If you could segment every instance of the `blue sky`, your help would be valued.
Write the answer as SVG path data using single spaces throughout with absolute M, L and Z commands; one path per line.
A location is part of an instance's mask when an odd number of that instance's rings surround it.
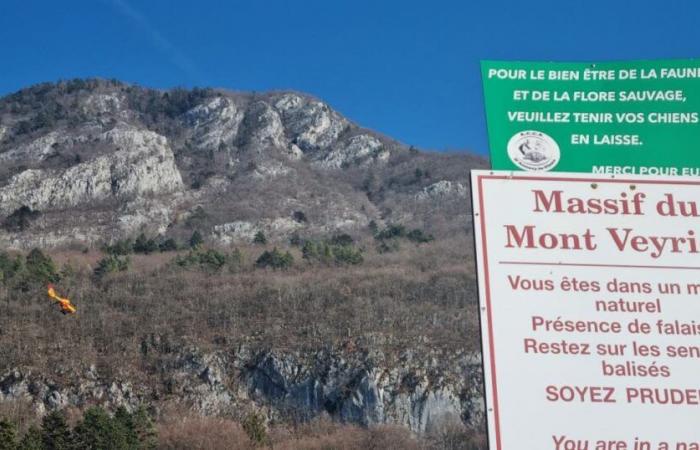
M 479 67 L 479 59 L 595 61 L 600 60 L 698 57 L 700 44 L 700 4 L 696 1 L 507 1 L 424 1 L 308 0 L 286 1 L 69 0 L 59 1 L 3 0 L 0 6 L 0 96 L 38 82 L 78 77 L 114 78 L 151 87 L 210 86 L 241 90 L 291 89 L 313 93 L 356 122 L 420 148 L 438 150 L 466 149 L 486 154 L 487 147 Z

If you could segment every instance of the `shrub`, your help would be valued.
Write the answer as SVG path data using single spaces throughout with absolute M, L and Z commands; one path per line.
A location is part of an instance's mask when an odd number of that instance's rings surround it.
M 144 233 L 141 233 L 134 242 L 133 246 L 133 250 L 135 253 L 148 254 L 155 252 L 159 249 L 158 245 L 154 238 L 147 238 Z
M 207 250 L 202 252 L 197 252 L 198 263 L 202 266 L 217 270 L 224 266 L 227 261 L 226 255 L 216 250 L 212 249 Z
M 400 247 L 399 242 L 395 240 L 386 241 L 384 240 L 380 240 L 377 246 L 377 251 L 380 253 L 387 253 L 397 251 L 401 248 Z
M 312 241 L 306 241 L 302 248 L 302 256 L 304 259 L 311 260 L 318 259 L 319 255 L 318 245 Z
M 121 257 L 117 255 L 109 255 L 100 260 L 94 270 L 94 274 L 99 277 L 103 276 L 107 274 L 122 271 L 127 271 L 130 264 L 130 259 L 127 257 Z
M 179 248 L 176 240 L 172 238 L 166 239 L 160 235 L 155 238 L 148 238 L 143 232 L 134 240 L 129 239 L 117 240 L 113 244 L 103 246 L 102 249 L 106 254 L 126 256 L 133 253 L 148 254 L 158 251 L 162 252 L 175 251 Z
M 109 254 L 114 255 L 120 255 L 122 256 L 131 254 L 133 252 L 134 242 L 130 239 L 125 239 L 123 240 L 118 240 L 113 244 L 104 246 L 103 251 Z
M 281 253 L 276 247 L 271 251 L 266 251 L 260 255 L 256 262 L 256 266 L 260 268 L 269 268 L 286 270 L 292 266 L 294 259 L 290 252 Z
M 302 249 L 302 257 L 308 261 L 313 262 L 319 262 L 327 264 L 334 263 L 341 265 L 350 264 L 354 265 L 362 263 L 364 261 L 361 250 L 352 245 L 352 238 L 348 235 L 338 235 L 333 237 L 330 241 L 322 241 L 318 242 L 310 241 L 306 241 Z
M 419 244 L 433 241 L 434 237 L 417 228 L 407 232 L 405 226 L 396 224 L 393 224 L 374 234 L 375 239 L 379 241 L 378 250 L 380 253 L 398 250 L 398 242 L 389 243 L 386 241 L 391 241 L 400 238 L 406 238 L 411 241 Z
M 19 255 L 13 257 L 5 251 L 0 252 L 0 281 L 6 284 L 12 279 L 15 275 L 24 270 L 25 266 L 23 258 Z
M 294 220 L 299 223 L 305 223 L 307 222 L 307 218 L 304 212 L 300 211 L 294 211 L 293 216 L 293 220 Z
M 246 416 L 242 424 L 244 430 L 252 442 L 259 445 L 266 445 L 268 442 L 268 437 L 266 428 L 263 417 L 255 413 L 251 413 Z
M 379 240 L 384 240 L 396 238 L 405 236 L 406 232 L 404 225 L 390 225 L 379 232 L 374 237 Z
M 265 235 L 262 231 L 258 231 L 255 235 L 253 241 L 253 243 L 257 244 L 261 244 L 263 245 L 267 243 L 267 239 Z
M 336 264 L 346 264 L 355 265 L 363 263 L 363 258 L 361 250 L 351 246 L 335 246 L 331 248 Z
M 413 229 L 405 236 L 410 240 L 418 244 L 430 242 L 434 240 L 434 236 L 427 234 L 425 234 L 422 230 L 418 229 Z
M 230 256 L 214 249 L 204 249 L 198 248 L 191 251 L 186 255 L 175 258 L 175 263 L 180 266 L 186 268 L 195 267 L 207 271 L 217 271 L 228 265 L 232 272 L 238 270 L 243 266 L 244 258 L 242 252 L 237 249 L 232 252 Z
M 204 227 L 204 226 L 209 218 L 209 216 L 206 212 L 202 206 L 197 206 L 190 216 L 186 219 L 185 224 L 188 228 L 193 229 Z M 197 188 L 201 187 L 201 180 L 198 179 L 193 181 L 193 185 L 197 184 L 199 186 Z
M 201 234 L 198 230 L 195 230 L 191 236 L 189 240 L 190 249 L 191 248 L 196 248 L 200 246 L 204 243 L 204 240 Z
M 34 281 L 46 283 L 51 282 L 57 282 L 61 279 L 57 272 L 56 267 L 53 261 L 49 256 L 44 254 L 41 250 L 34 248 L 28 254 L 26 258 L 26 268 L 29 281 Z
M 368 224 L 368 228 L 373 235 L 376 235 L 378 231 L 378 226 L 375 220 L 371 220 Z
M 174 238 L 169 238 L 161 241 L 158 247 L 159 247 L 160 252 L 176 251 L 178 249 L 178 245 Z
M 303 245 L 303 241 L 299 235 L 298 233 L 293 233 L 289 241 L 290 245 L 297 247 L 301 247 Z
M 349 246 L 353 244 L 355 240 L 348 234 L 345 233 L 341 234 L 337 234 L 332 237 L 330 242 L 332 245 L 341 246 Z

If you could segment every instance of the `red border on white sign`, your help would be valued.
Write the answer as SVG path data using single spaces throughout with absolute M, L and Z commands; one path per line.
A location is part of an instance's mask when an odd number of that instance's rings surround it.
M 568 177 L 525 175 L 518 175 L 511 172 L 503 172 L 497 173 L 484 171 L 476 174 L 476 180 L 478 187 L 478 211 L 474 211 L 474 216 L 478 215 L 481 246 L 481 261 L 477 261 L 483 270 L 484 280 L 484 286 L 479 287 L 483 290 L 486 310 L 489 358 L 488 362 L 491 388 L 492 401 L 490 406 L 493 410 L 493 419 L 495 442 L 489 445 L 495 445 L 495 450 L 502 450 L 501 427 L 499 412 L 498 389 L 496 367 L 490 282 L 486 232 L 486 211 L 484 201 L 484 180 L 496 180 L 573 182 L 630 184 L 630 183 L 656 185 L 660 184 L 673 185 L 700 186 L 700 180 L 680 179 L 642 179 L 633 178 L 617 179 L 609 176 L 591 177 L 587 174 L 573 174 Z M 483 366 L 486 370 L 486 360 Z

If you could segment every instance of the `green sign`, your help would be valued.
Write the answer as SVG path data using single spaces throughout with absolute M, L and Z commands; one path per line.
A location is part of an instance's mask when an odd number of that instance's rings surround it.
M 492 168 L 502 170 L 589 172 L 605 174 L 628 174 L 700 176 L 700 59 L 680 60 L 586 63 L 509 62 L 481 61 Z

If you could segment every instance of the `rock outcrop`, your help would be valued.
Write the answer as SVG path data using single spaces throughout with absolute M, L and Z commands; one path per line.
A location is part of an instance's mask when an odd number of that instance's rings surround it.
M 182 238 L 193 232 L 186 220 L 198 206 L 208 212 L 209 221 L 198 223 L 201 232 L 214 241 L 227 245 L 249 240 L 250 230 L 271 230 L 271 239 L 287 241 L 290 231 L 312 236 L 336 232 L 367 233 L 367 223 L 409 222 L 437 234 L 461 229 L 460 216 L 447 203 L 443 221 L 432 222 L 416 210 L 416 201 L 465 197 L 468 192 L 468 167 L 480 162 L 474 158 L 423 153 L 352 123 L 321 101 L 299 93 L 249 94 L 207 90 L 157 92 L 110 81 L 80 80 L 30 88 L 0 99 L 0 221 L 25 205 L 43 216 L 21 231 L 0 226 L 0 244 L 24 249 L 36 245 L 60 245 L 83 240 L 85 245 L 122 238 L 141 232 L 149 234 L 166 233 Z M 310 213 L 305 223 L 277 226 L 297 211 Z M 264 207 L 251 207 L 256 202 Z
M 435 351 L 406 351 L 396 357 L 377 350 L 370 351 L 353 348 L 350 344 L 340 349 L 324 350 L 309 354 L 286 353 L 253 349 L 241 344 L 233 350 L 207 353 L 194 348 L 176 350 L 167 346 L 160 338 L 153 336 L 142 341 L 142 351 L 151 356 L 158 353 L 157 377 L 136 386 L 125 373 L 111 378 L 103 377 L 92 365 L 79 373 L 66 376 L 64 383 L 30 371 L 12 369 L 0 375 L 0 402 L 21 401 L 31 404 L 38 413 L 73 406 L 79 407 L 92 404 L 101 404 L 109 408 L 121 406 L 131 409 L 154 398 L 174 398 L 176 402 L 201 414 L 233 416 L 254 404 L 266 411 L 271 420 L 305 420 L 324 415 L 343 421 L 365 425 L 392 424 L 404 426 L 420 434 L 445 421 L 459 419 L 474 427 L 480 426 L 484 412 L 480 392 L 480 359 L 476 354 L 446 354 Z
M 170 193 L 182 189 L 182 180 L 166 138 L 153 132 L 124 125 L 98 135 L 96 141 L 110 144 L 116 148 L 113 153 L 97 157 L 89 161 L 79 163 L 64 170 L 38 169 L 29 169 L 21 172 L 11 178 L 6 186 L 0 188 L 0 213 L 8 214 L 22 206 L 28 206 L 35 210 L 60 209 L 106 200 L 111 197 L 122 198 L 126 200 L 145 195 Z M 44 143 L 55 142 L 55 135 Z M 40 152 L 37 156 L 41 161 L 44 152 Z

